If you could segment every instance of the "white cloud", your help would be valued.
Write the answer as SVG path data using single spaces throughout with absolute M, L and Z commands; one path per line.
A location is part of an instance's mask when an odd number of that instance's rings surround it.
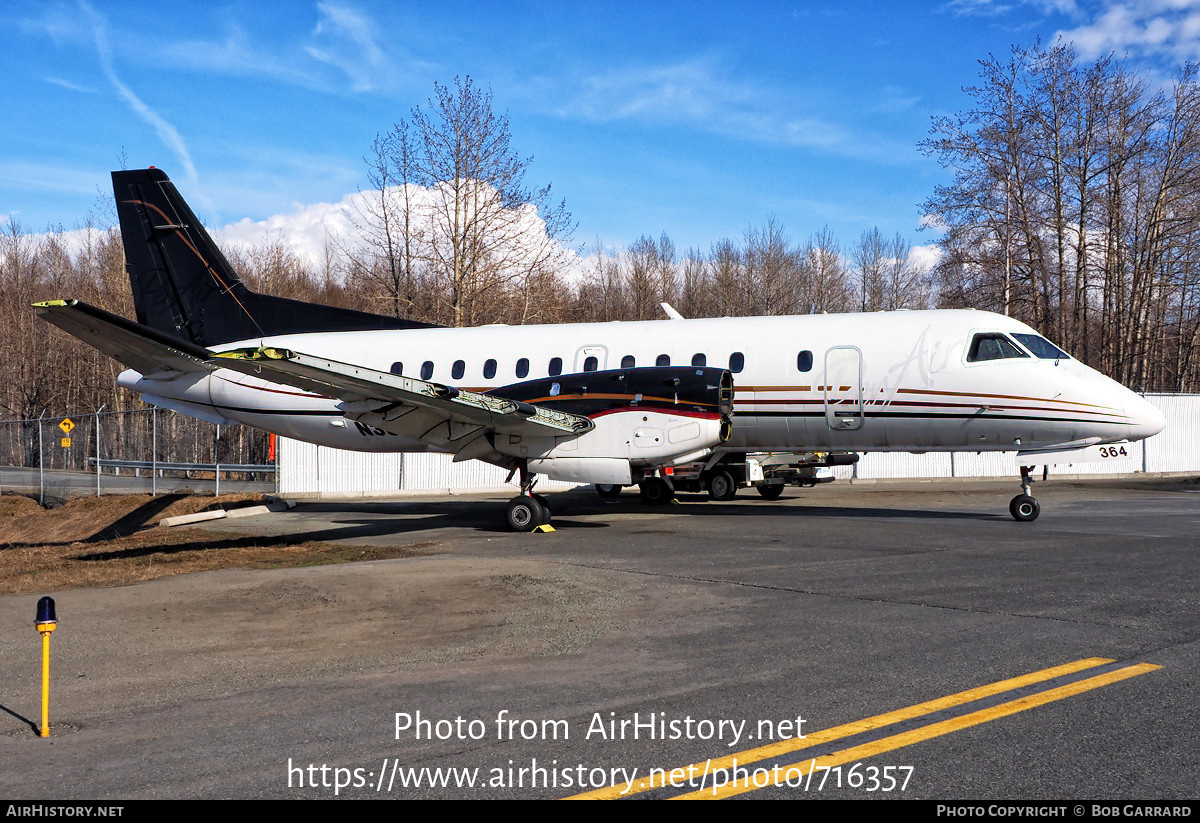
M 1043 15 L 1055 14 L 1074 15 L 1079 10 L 1075 0 L 950 0 L 941 8 L 957 16 L 970 17 L 1000 17 L 1018 9 L 1024 12 L 1031 8 Z
M 1112 53 L 1122 56 L 1127 53 L 1138 56 L 1163 57 L 1175 62 L 1200 59 L 1200 0 L 1140 0 L 1132 3 L 1111 3 L 1092 21 L 1077 28 L 1058 32 L 1058 36 L 1073 43 L 1081 58 L 1092 59 Z
M 919 246 L 913 246 L 910 250 L 908 261 L 915 268 L 922 273 L 928 273 L 941 261 L 942 253 L 940 247 L 934 244 Z
M 920 100 L 920 96 L 904 88 L 893 85 L 888 85 L 880 89 L 877 102 L 871 106 L 871 111 L 890 113 L 904 112 L 912 109 Z
M 1006 13 L 1012 9 L 1014 3 L 1008 2 L 996 2 L 996 0 L 950 0 L 943 8 L 958 16 L 998 16 Z
M 923 229 L 929 229 L 941 232 L 945 232 L 949 229 L 949 225 L 942 220 L 940 216 L 930 213 L 926 213 L 919 219 L 919 227 Z
M 347 78 L 353 93 L 396 89 L 415 76 L 427 76 L 431 65 L 417 59 L 383 34 L 385 29 L 372 19 L 348 7 L 330 2 L 321 2 L 316 7 L 317 21 L 299 41 L 285 41 L 235 20 L 227 20 L 223 34 L 206 39 L 194 38 L 159 43 L 156 58 L 168 64 L 189 70 L 280 82 L 324 93 L 337 93 L 344 90 Z
M 118 93 L 142 120 L 151 126 L 159 136 L 160 140 L 170 148 L 183 166 L 189 179 L 195 183 L 197 176 L 196 170 L 187 147 L 176 127 L 156 113 L 143 101 L 119 77 L 114 68 L 108 36 L 106 20 L 86 3 L 81 1 L 80 6 L 91 19 L 93 36 L 103 70 L 111 83 Z
M 55 163 L 42 164 L 29 162 L 8 162 L 0 164 L 0 177 L 4 182 L 4 187 L 7 192 L 26 190 L 53 191 L 89 194 L 96 194 L 95 181 L 105 178 L 100 170 L 82 171 Z
M 740 105 L 753 98 L 752 90 L 719 78 L 714 64 L 711 60 L 695 59 L 671 65 L 630 67 L 587 77 L 581 83 L 582 93 L 560 112 L 600 121 L 617 120 L 636 117 L 670 121 L 699 119 L 709 117 L 732 105 Z
M 285 214 L 277 214 L 260 221 L 252 221 L 248 217 L 212 232 L 219 246 L 236 246 L 247 248 L 267 242 L 280 241 L 290 250 L 314 267 L 318 267 L 324 258 L 327 239 L 350 236 L 352 228 L 349 217 L 355 198 L 361 198 L 362 194 L 350 194 L 338 203 L 295 204 L 295 210 Z
M 162 46 L 162 56 L 173 64 L 191 69 L 216 72 L 223 74 L 258 78 L 265 77 L 310 87 L 319 85 L 315 79 L 302 69 L 268 53 L 261 44 L 252 42 L 240 26 L 231 25 L 223 38 L 216 40 L 183 40 Z
M 888 139 L 862 135 L 814 111 L 812 104 L 748 83 L 728 79 L 729 70 L 714 59 L 698 58 L 667 65 L 626 67 L 588 76 L 579 81 L 579 93 L 556 113 L 601 122 L 632 120 L 670 125 L 683 123 L 702 130 L 738 139 L 819 149 L 833 154 L 889 162 L 912 153 L 909 146 L 892 145 Z
M 46 76 L 41 79 L 50 84 L 56 85 L 69 90 L 85 93 L 97 93 L 94 88 L 83 86 L 66 80 L 61 78 L 50 76 Z
M 244 219 L 211 232 L 219 246 L 247 249 L 267 243 L 279 242 L 318 271 L 323 268 L 327 247 L 340 258 L 344 250 L 360 251 L 369 247 L 370 239 L 361 227 L 374 202 L 378 203 L 381 194 L 377 189 L 348 194 L 338 203 L 295 204 L 294 211 L 272 216 L 260 221 Z M 490 250 L 493 256 L 510 261 L 516 266 L 523 266 L 532 255 L 543 254 L 552 242 L 546 235 L 545 226 L 532 205 L 526 205 L 513 210 L 506 210 L 504 219 L 507 241 Z M 410 189 L 413 212 L 419 216 L 418 234 L 436 236 L 438 231 L 419 224 L 442 202 L 436 190 L 412 185 Z M 554 247 L 570 272 L 578 269 L 578 255 L 560 244 Z M 392 198 L 399 198 L 402 188 L 396 187 L 388 190 Z
M 314 43 L 306 48 L 307 53 L 318 60 L 334 66 L 346 74 L 352 82 L 354 91 L 366 91 L 391 87 L 396 71 L 374 37 L 378 29 L 364 16 L 344 6 L 325 2 L 317 4 L 320 18 L 313 32 Z

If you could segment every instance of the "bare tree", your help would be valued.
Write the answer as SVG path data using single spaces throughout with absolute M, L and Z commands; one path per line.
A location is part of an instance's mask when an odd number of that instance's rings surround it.
M 724 238 L 713 245 L 710 254 L 712 272 L 711 279 L 716 302 L 715 313 L 719 316 L 736 316 L 749 314 L 745 284 L 743 258 L 742 252 L 730 238 Z
M 915 309 L 926 308 L 929 303 L 928 280 L 924 273 L 914 265 L 911 259 L 911 246 L 897 233 L 889 242 L 876 227 L 861 234 L 859 243 L 850 254 L 858 277 L 859 307 L 861 311 L 887 311 L 905 308 Z
M 840 246 L 827 226 L 810 238 L 803 250 L 804 268 L 803 286 L 800 297 L 800 306 L 806 313 L 838 312 L 852 309 L 853 301 L 849 278 L 849 273 L 840 253 Z
M 1195 279 L 1200 222 L 1200 88 L 1196 66 L 1184 65 L 1170 88 L 1156 91 L 1111 56 L 1081 67 L 1070 45 L 1059 43 L 1049 48 L 1014 49 L 1010 61 L 983 60 L 983 84 L 967 89 L 973 105 L 967 113 L 934 121 L 934 137 L 921 145 L 956 173 L 953 185 L 938 188 L 925 207 L 947 226 L 940 272 L 942 304 L 1000 308 L 1042 329 L 1083 359 L 1125 383 L 1143 387 L 1181 388 L 1196 385 L 1191 349 L 1197 315 Z
M 625 257 L 627 272 L 626 280 L 629 296 L 628 304 L 629 310 L 627 319 L 638 320 L 646 320 L 655 319 L 661 316 L 659 305 L 661 293 L 659 246 L 650 237 L 643 235 L 630 246 Z
M 387 135 L 377 135 L 366 159 L 369 190 L 360 192 L 349 215 L 356 237 L 341 240 L 342 250 L 347 260 L 350 278 L 360 287 L 386 301 L 389 313 L 397 317 L 412 318 L 424 307 L 419 306 L 421 256 L 426 246 L 428 226 L 428 205 L 422 214 L 416 184 L 418 159 L 409 124 L 399 123 Z
M 494 112 L 491 93 L 482 91 L 468 78 L 456 78 L 454 88 L 435 83 L 435 92 L 425 108 L 414 108 L 410 123 L 416 142 L 415 179 L 431 192 L 430 236 L 422 254 L 432 275 L 444 289 L 448 320 L 454 325 L 468 325 L 497 318 L 498 296 L 505 288 L 558 269 L 566 262 L 565 243 L 575 227 L 564 203 L 552 204 L 550 185 L 535 190 L 525 187 L 524 178 L 533 158 L 519 156 L 512 148 L 508 117 Z
M 749 313 L 760 315 L 782 315 L 796 313 L 801 303 L 803 268 L 800 252 L 789 246 L 781 224 L 772 215 L 761 228 L 746 230 L 744 260 L 746 268 L 745 280 Z

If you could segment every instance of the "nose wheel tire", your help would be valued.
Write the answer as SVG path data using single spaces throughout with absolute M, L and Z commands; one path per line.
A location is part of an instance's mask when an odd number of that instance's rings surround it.
M 595 490 L 600 497 L 608 499 L 616 498 L 620 496 L 623 486 L 610 484 L 595 484 Z
M 1015 520 L 1022 522 L 1030 522 L 1036 520 L 1040 513 L 1040 505 L 1034 497 L 1026 494 L 1021 494 L 1011 499 L 1009 507 L 1010 513 Z
M 531 532 L 544 522 L 549 522 L 549 512 L 533 497 L 526 495 L 522 495 L 512 499 L 507 506 L 506 515 L 506 522 L 510 529 L 517 532 Z

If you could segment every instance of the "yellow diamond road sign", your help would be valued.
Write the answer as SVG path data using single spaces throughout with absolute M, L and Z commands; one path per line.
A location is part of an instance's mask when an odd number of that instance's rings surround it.
M 66 418 L 59 423 L 59 427 L 64 433 L 69 435 L 72 430 L 75 426 L 74 422 L 70 418 Z

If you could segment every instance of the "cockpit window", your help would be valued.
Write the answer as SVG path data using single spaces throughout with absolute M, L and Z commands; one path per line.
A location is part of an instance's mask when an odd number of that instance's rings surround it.
M 1039 335 L 1023 333 L 1013 333 L 1014 337 L 1038 358 L 1043 359 L 1070 359 L 1069 355 L 1047 340 Z
M 975 335 L 972 340 L 967 358 L 967 362 L 979 362 L 1015 358 L 1028 358 L 1027 354 L 1019 349 L 1015 344 L 1004 335 L 999 333 L 981 333 Z

